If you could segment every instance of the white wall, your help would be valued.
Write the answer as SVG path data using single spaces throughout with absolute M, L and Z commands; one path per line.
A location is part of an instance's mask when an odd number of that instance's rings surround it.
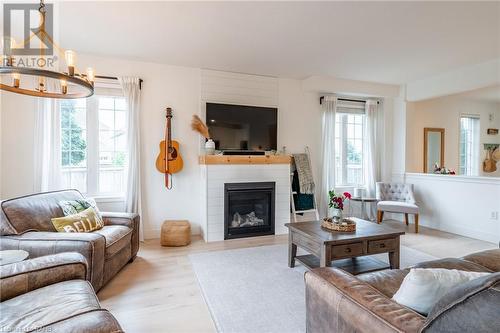
M 459 119 L 462 114 L 475 114 L 480 116 L 480 150 L 479 159 L 477 162 L 480 167 L 480 176 L 487 176 L 500 177 L 500 169 L 492 173 L 484 173 L 482 170 L 482 163 L 486 154 L 483 148 L 483 143 L 500 143 L 500 135 L 486 135 L 487 128 L 500 128 L 500 104 L 496 102 L 475 99 L 458 94 L 454 95 L 416 102 L 408 103 L 407 122 L 407 127 L 408 141 L 406 151 L 407 172 L 423 172 L 423 143 L 424 137 L 423 133 L 425 127 L 444 128 L 445 132 L 444 162 L 445 166 L 458 172 L 459 166 L 459 144 L 460 126 Z M 488 120 L 490 115 L 493 115 L 493 121 Z
M 22 195 L 33 192 L 34 184 L 34 149 L 36 149 L 33 132 L 35 119 L 35 105 L 36 99 L 28 96 L 19 95 L 6 92 L 1 92 L 0 111 L 2 119 L 0 132 L 1 136 L 0 142 L 1 146 L 0 151 L 2 164 L 0 168 L 1 176 L 0 192 L 2 199 Z
M 190 121 L 193 114 L 204 114 L 204 101 L 213 99 L 202 83 L 203 71 L 199 69 L 84 55 L 78 55 L 78 68 L 94 67 L 98 74 L 113 76 L 137 76 L 143 79 L 141 126 L 141 153 L 143 212 L 142 218 L 145 228 L 145 238 L 158 237 L 161 224 L 165 219 L 187 219 L 191 221 L 193 233 L 199 233 L 199 225 L 202 212 L 202 190 L 200 184 L 201 176 L 198 158 L 202 139 L 190 129 Z M 329 90 L 329 85 L 303 89 L 303 81 L 283 78 L 253 77 L 266 83 L 261 95 L 270 99 L 266 102 L 249 101 L 247 92 L 246 101 L 235 99 L 234 89 L 226 88 L 234 94 L 223 100 L 219 94 L 216 101 L 246 104 L 278 105 L 279 111 L 278 149 L 286 145 L 288 153 L 303 152 L 306 145 L 310 147 L 314 177 L 318 184 L 320 175 L 321 111 L 318 98 L 325 92 L 331 93 L 340 92 L 358 95 L 365 91 L 367 83 L 346 80 L 336 81 L 336 91 Z M 33 193 L 33 151 L 37 148 L 33 140 L 35 98 L 3 92 L 0 106 L 2 115 L 0 144 L 1 164 L 0 194 L 2 199 Z M 174 176 L 173 190 L 165 190 L 163 175 L 155 169 L 155 160 L 158 153 L 158 146 L 163 137 L 164 130 L 165 110 L 167 106 L 173 107 L 173 138 L 180 142 L 180 151 L 184 160 L 184 169 Z M 392 145 L 391 127 L 393 102 L 391 97 L 383 100 L 386 121 L 385 148 Z M 103 210 L 123 210 L 123 203 L 115 200 L 106 200 L 99 203 Z M 387 166 L 383 168 L 383 177 L 389 177 L 392 169 L 390 148 L 383 151 Z M 221 75 L 240 79 L 249 75 L 222 73 Z M 382 85 L 379 92 L 394 91 L 393 87 Z M 374 92 L 377 84 L 369 83 L 368 87 Z
M 415 194 L 420 210 L 420 218 L 419 223 L 424 226 L 496 243 L 500 242 L 500 220 L 492 218 L 492 213 L 496 211 L 497 217 L 500 210 L 500 178 L 455 176 L 407 173 L 406 182 L 414 184 L 415 188 Z

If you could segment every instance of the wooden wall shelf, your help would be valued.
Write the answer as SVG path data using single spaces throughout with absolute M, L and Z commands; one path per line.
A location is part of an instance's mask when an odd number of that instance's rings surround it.
M 199 163 L 203 165 L 228 164 L 291 164 L 291 155 L 271 155 L 267 156 L 261 155 L 200 155 L 199 158 Z

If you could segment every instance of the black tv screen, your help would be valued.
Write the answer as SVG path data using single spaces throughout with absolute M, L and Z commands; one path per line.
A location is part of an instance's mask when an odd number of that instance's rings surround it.
M 221 150 L 251 150 L 255 151 L 264 150 L 277 150 L 277 108 L 235 105 L 212 103 L 206 103 L 206 122 L 209 128 L 210 134 L 216 145 L 216 149 Z

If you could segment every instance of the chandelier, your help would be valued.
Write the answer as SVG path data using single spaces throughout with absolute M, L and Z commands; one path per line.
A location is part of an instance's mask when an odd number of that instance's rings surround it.
M 76 53 L 70 50 L 65 51 L 57 47 L 52 38 L 46 31 L 46 8 L 43 0 L 41 0 L 38 10 L 40 17 L 40 25 L 29 38 L 24 41 L 25 46 L 32 38 L 36 36 L 46 45 L 51 45 L 53 50 L 58 50 L 61 55 L 64 55 L 67 67 L 67 72 L 62 72 L 46 69 L 47 61 L 37 61 L 42 66 L 34 67 L 20 66 L 15 63 L 12 50 L 18 46 L 15 41 L 11 36 L 10 41 L 9 54 L 4 55 L 0 69 L 0 89 L 11 92 L 26 95 L 47 98 L 69 99 L 82 98 L 92 96 L 94 92 L 94 85 L 95 75 L 92 68 L 88 68 L 85 74 L 78 73 L 75 68 L 76 58 Z M 43 45 L 40 48 L 40 60 L 45 56 Z M 4 39 L 4 50 L 6 50 L 6 39 Z

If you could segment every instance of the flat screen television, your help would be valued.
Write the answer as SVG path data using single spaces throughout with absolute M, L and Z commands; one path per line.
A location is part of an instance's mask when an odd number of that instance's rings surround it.
M 216 145 L 216 149 L 226 151 L 230 150 L 249 151 L 254 151 L 277 150 L 277 108 L 250 106 L 237 105 L 213 103 L 206 103 L 206 122 L 209 128 L 210 134 Z

